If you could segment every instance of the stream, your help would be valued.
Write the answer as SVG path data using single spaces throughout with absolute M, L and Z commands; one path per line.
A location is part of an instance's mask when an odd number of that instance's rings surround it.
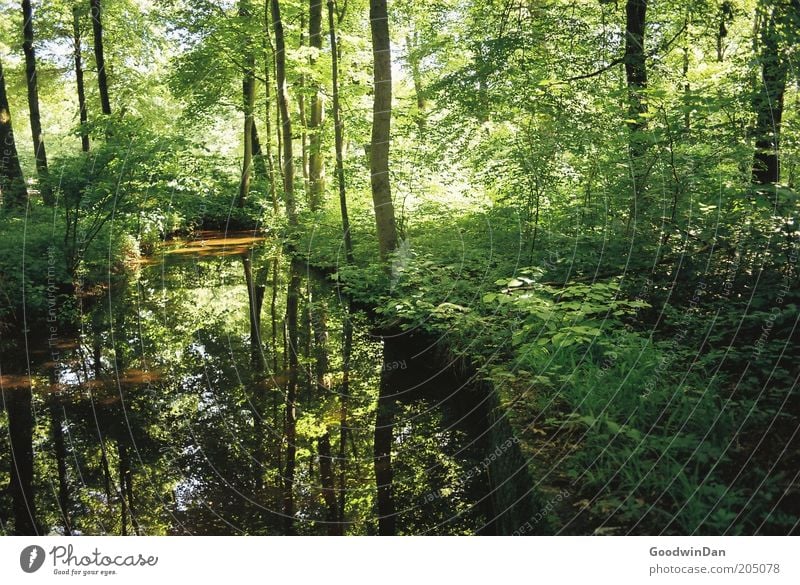
M 124 534 L 234 535 L 249 534 L 509 534 L 533 516 L 532 482 L 508 425 L 497 413 L 494 391 L 425 335 L 377 332 L 364 314 L 352 310 L 329 280 L 283 254 L 278 243 L 248 234 L 203 233 L 185 241 L 170 241 L 104 286 L 80 291 L 83 306 L 68 329 L 32 318 L 27 335 L 7 338 L 0 356 L 0 487 L 0 532 L 7 534 Z

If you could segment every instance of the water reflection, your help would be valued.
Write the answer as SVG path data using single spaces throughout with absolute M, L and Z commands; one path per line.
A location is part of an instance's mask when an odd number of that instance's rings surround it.
M 9 486 L 0 496 L 0 531 L 7 533 L 114 534 L 437 534 L 491 533 L 495 511 L 486 492 L 488 469 L 477 464 L 491 445 L 485 399 L 456 368 L 440 366 L 412 335 L 383 340 L 372 335 L 365 316 L 352 312 L 324 279 L 284 256 L 273 242 L 247 234 L 201 234 L 191 241 L 169 243 L 151 259 L 84 300 L 84 312 L 71 335 L 63 335 L 57 348 L 32 334 L 26 339 L 6 340 L 0 363 L 2 392 L 0 484 Z

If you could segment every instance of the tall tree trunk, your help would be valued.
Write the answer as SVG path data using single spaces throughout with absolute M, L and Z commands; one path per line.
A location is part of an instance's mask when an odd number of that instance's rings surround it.
M 338 457 L 339 461 L 339 500 L 338 504 L 339 520 L 343 534 L 345 529 L 346 487 L 346 474 L 347 470 L 346 449 L 348 430 L 348 399 L 350 390 L 349 379 L 352 350 L 353 332 L 352 323 L 350 319 L 349 306 L 345 305 L 343 319 L 342 383 L 340 387 L 340 402 L 339 425 L 340 432 Z
M 286 62 L 284 30 L 280 10 L 279 0 L 271 0 L 271 11 L 275 36 L 276 73 L 277 95 L 281 121 L 282 133 L 283 161 L 283 177 L 284 195 L 287 217 L 290 227 L 297 227 L 296 207 L 294 193 L 294 170 L 291 120 L 288 105 L 286 82 Z
M 274 160 L 272 150 L 272 126 L 270 76 L 271 63 L 274 65 L 275 57 L 275 52 L 271 40 L 270 24 L 269 19 L 269 0 L 265 0 L 264 11 L 263 49 L 265 54 L 264 65 L 265 97 L 266 153 L 268 172 L 268 179 L 271 192 L 271 197 L 273 210 L 273 214 L 277 217 L 279 210 L 279 201 Z
M 70 513 L 71 506 L 66 462 L 67 454 L 62 426 L 63 424 L 63 418 L 61 415 L 63 408 L 59 402 L 52 398 L 49 408 L 51 419 L 51 428 L 57 468 L 59 488 L 58 493 L 58 503 L 64 525 L 64 534 L 68 536 L 72 534 L 72 525 Z
M 278 254 L 272 260 L 271 302 L 270 306 L 271 336 L 272 372 L 279 372 L 278 330 L 277 307 L 280 265 L 280 260 Z M 273 388 L 273 424 L 274 428 L 279 428 L 280 424 L 278 416 L 279 410 L 278 406 L 280 395 L 279 388 Z M 276 452 L 277 469 L 282 472 L 282 444 L 279 443 Z
M 285 425 L 285 432 L 287 443 L 287 452 L 284 473 L 284 502 L 283 509 L 286 534 L 292 534 L 294 529 L 293 523 L 295 511 L 293 494 L 296 459 L 296 406 L 299 366 L 299 346 L 298 307 L 301 281 L 300 274 L 300 268 L 295 260 L 291 260 L 291 271 L 287 294 L 286 320 L 287 324 L 288 376 L 286 398 Z
M 39 105 L 38 86 L 35 53 L 32 9 L 30 0 L 22 0 L 23 26 L 23 50 L 25 57 L 27 93 L 31 131 L 40 192 L 44 203 L 49 206 L 54 205 L 55 201 L 49 179 L 48 167 L 45 143 L 43 137 Z
M 246 254 L 242 257 L 249 302 L 248 304 L 249 312 L 252 376 L 250 382 L 251 389 L 249 397 L 249 403 L 254 422 L 255 443 L 253 447 L 253 456 L 256 462 L 255 469 L 255 487 L 259 492 L 263 487 L 263 472 L 267 459 L 266 444 L 263 430 L 264 400 L 266 386 L 264 376 L 266 365 L 266 360 L 261 339 L 261 315 L 265 290 L 264 286 L 258 284 L 253 276 L 250 256 Z
M 304 71 L 299 78 L 299 86 L 301 90 L 298 94 L 298 115 L 300 124 L 301 166 L 305 195 L 307 204 L 309 201 L 310 192 L 309 185 L 308 162 L 308 128 L 305 103 L 306 77 Z M 301 52 L 305 44 L 305 14 L 301 12 L 300 17 L 300 35 L 298 48 Z
M 723 43 L 728 34 L 727 26 L 732 22 L 734 16 L 732 2 L 725 0 L 720 5 L 718 16 L 718 31 L 716 36 L 717 46 L 717 61 L 721 63 L 724 59 L 725 48 Z
M 259 371 L 263 371 L 266 367 L 261 338 L 261 310 L 262 310 L 265 287 L 257 285 L 252 273 L 252 263 L 249 254 L 245 254 L 242 258 L 246 284 L 248 290 L 250 333 L 251 357 L 254 365 Z
M 394 410 L 394 400 L 388 379 L 390 372 L 385 367 L 381 377 L 374 435 L 374 465 L 377 489 L 377 502 L 379 534 L 383 536 L 392 536 L 396 533 L 395 510 L 393 495 L 393 477 L 391 461 L 391 451 L 393 440 Z
M 626 28 L 624 61 L 628 91 L 628 104 L 629 152 L 631 163 L 631 176 L 633 184 L 633 196 L 631 217 L 635 217 L 644 187 L 644 159 L 646 148 L 643 132 L 646 128 L 646 118 L 642 115 L 647 113 L 647 105 L 644 93 L 647 87 L 647 75 L 645 45 L 647 0 L 626 0 Z
M 339 46 L 336 34 L 336 25 L 334 17 L 335 11 L 335 5 L 334 0 L 328 0 L 327 4 L 330 42 L 331 46 L 333 110 L 335 135 L 336 167 L 341 215 L 346 258 L 349 264 L 354 263 L 353 249 L 347 205 L 346 188 L 343 160 L 343 128 L 339 92 Z
M 262 147 L 254 118 L 252 126 L 252 144 L 253 166 L 256 174 L 269 182 L 270 178 L 270 173 L 266 165 L 264 153 Z
M 327 307 L 321 291 L 314 291 L 318 293 L 310 304 L 310 315 L 313 329 L 315 368 L 314 375 L 317 395 L 319 400 L 325 400 L 330 391 L 326 377 L 329 371 Z M 326 507 L 326 521 L 328 535 L 342 535 L 342 526 L 339 520 L 333 468 L 330 428 L 326 426 L 325 432 L 318 440 L 318 447 L 322 492 Z
M 28 387 L 1 392 L 8 416 L 12 468 L 11 468 L 10 491 L 12 498 L 16 535 L 39 535 L 39 530 L 36 515 L 33 481 L 34 471 L 33 448 L 33 435 L 32 390 Z
M 314 86 L 310 106 L 310 115 L 308 126 L 310 135 L 309 150 L 309 187 L 310 191 L 309 202 L 312 211 L 318 211 L 323 206 L 325 189 L 324 162 L 322 154 L 322 130 L 324 114 L 323 100 L 319 84 L 314 80 Z M 315 66 L 318 54 L 322 48 L 322 0 L 309 0 L 309 44 L 311 48 L 317 50 L 311 54 L 311 69 Z
M 770 14 L 762 14 L 762 25 L 760 37 L 760 84 L 754 94 L 753 105 L 756 114 L 755 137 L 755 150 L 752 173 L 752 182 L 758 184 L 777 183 L 780 179 L 780 136 L 788 69 L 788 64 L 781 54 L 782 19 L 781 6 L 776 5 L 771 8 Z M 762 2 L 758 10 L 770 10 Z
M 333 471 L 331 446 L 329 429 L 318 439 L 318 447 L 323 498 L 326 505 L 326 520 L 327 534 L 331 536 L 337 536 L 342 535 L 342 525 L 339 521 L 336 493 Z
M 249 193 L 252 173 L 251 169 L 253 161 L 255 92 L 255 59 L 250 40 L 249 33 L 245 33 L 244 46 L 244 70 L 242 86 L 243 90 L 243 103 L 244 121 L 243 144 L 244 155 L 237 202 L 237 206 L 242 208 Z M 243 26 L 250 15 L 249 4 L 248 0 L 239 0 L 239 13 Z
M 90 0 L 90 5 L 93 29 L 95 59 L 97 68 L 98 86 L 100 96 L 102 113 L 107 116 L 110 116 L 112 112 L 110 102 L 107 74 L 104 55 L 104 48 L 101 0 Z
M 77 4 L 73 9 L 73 46 L 75 69 L 77 92 L 79 106 L 80 128 L 81 143 L 83 152 L 89 152 L 90 148 L 90 141 L 87 126 L 88 120 L 82 59 L 80 18 L 81 14 L 80 8 Z
M 374 91 L 373 120 L 370 153 L 371 185 L 381 259 L 385 260 L 397 248 L 398 240 L 390 183 L 389 162 L 392 98 L 392 84 L 390 42 L 387 5 L 387 0 L 370 0 L 370 23 L 373 49 L 374 71 Z
M 2 197 L 3 206 L 7 209 L 24 207 L 27 199 L 27 191 L 24 178 L 20 164 L 13 131 L 12 120 L 8 100 L 2 62 L 0 60 L 0 197 Z

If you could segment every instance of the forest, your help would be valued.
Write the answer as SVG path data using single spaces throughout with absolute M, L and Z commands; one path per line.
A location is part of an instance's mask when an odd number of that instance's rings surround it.
M 0 535 L 797 535 L 800 524 L 800 338 L 798 324 L 800 231 L 800 0 L 0 0 Z

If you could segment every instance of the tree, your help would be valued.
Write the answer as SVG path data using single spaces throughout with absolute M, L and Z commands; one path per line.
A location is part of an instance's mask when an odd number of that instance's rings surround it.
M 33 484 L 34 474 L 33 434 L 34 424 L 32 409 L 32 389 L 28 386 L 0 392 L 8 413 L 9 422 L 8 429 L 11 445 L 12 468 L 9 489 L 12 494 L 15 523 L 15 534 L 20 535 L 39 535 L 39 530 Z
M 628 93 L 628 125 L 630 134 L 629 145 L 633 191 L 632 216 L 635 216 L 644 188 L 645 176 L 643 159 L 646 151 L 646 144 L 642 134 L 646 128 L 647 104 L 645 94 L 647 87 L 647 73 L 645 47 L 645 40 L 647 0 L 628 0 L 626 4 L 626 27 L 624 61 Z
M 347 205 L 346 186 L 343 159 L 343 126 L 339 90 L 339 46 L 336 33 L 335 12 L 335 0 L 328 0 L 327 4 L 332 66 L 332 92 L 335 138 L 336 172 L 338 184 L 339 199 L 346 258 L 347 262 L 352 264 L 354 260 L 353 255 L 353 249 Z
M 292 534 L 294 530 L 294 517 L 295 513 L 294 490 L 297 449 L 297 393 L 299 369 L 299 347 L 298 308 L 301 284 L 300 267 L 294 259 L 291 263 L 291 271 L 288 285 L 286 301 L 286 327 L 288 359 L 288 376 L 286 390 L 285 423 L 285 435 L 287 450 L 283 481 L 283 509 L 285 534 Z
M 377 492 L 376 503 L 378 514 L 378 531 L 381 536 L 393 536 L 396 532 L 396 516 L 393 491 L 392 455 L 395 401 L 395 394 L 391 384 L 392 372 L 387 368 L 383 368 L 381 378 L 376 414 L 374 434 L 374 466 Z
M 81 27 L 80 23 L 82 11 L 80 5 L 75 5 L 72 12 L 73 16 L 73 46 L 76 87 L 79 107 L 80 129 L 81 143 L 83 152 L 89 152 L 90 148 L 90 140 L 87 125 L 88 121 L 88 117 L 82 59 L 81 34 Z
M 51 427 L 51 432 L 57 468 L 58 482 L 58 505 L 64 526 L 64 535 L 72 535 L 71 502 L 67 471 L 67 452 L 62 425 L 64 421 L 63 413 L 65 408 L 54 395 L 49 401 L 49 408 Z M 51 381 L 55 381 L 55 376 L 51 374 Z
M 320 287 L 312 284 L 309 288 L 313 291 L 309 309 L 310 323 L 313 329 L 314 357 L 315 366 L 314 379 L 315 393 L 323 400 L 329 395 L 331 390 L 328 380 L 329 372 L 328 339 L 328 308 Z M 339 519 L 338 504 L 336 494 L 333 466 L 334 459 L 332 453 L 330 425 L 324 422 L 323 434 L 317 439 L 317 445 L 319 456 L 319 465 L 323 499 L 326 507 L 325 514 L 327 533 L 331 535 L 342 535 L 343 527 Z
M 286 212 L 290 227 L 295 227 L 297 223 L 297 217 L 294 193 L 294 170 L 292 132 L 292 124 L 288 104 L 286 81 L 286 61 L 285 38 L 279 0 L 270 0 L 271 13 L 275 37 L 276 82 L 277 86 L 277 97 L 280 116 L 283 154 L 283 183 Z
M 51 206 L 55 202 L 49 181 L 47 157 L 40 116 L 38 86 L 35 52 L 33 44 L 34 40 L 33 17 L 31 4 L 30 0 L 22 0 L 23 28 L 23 49 L 25 57 L 27 93 L 31 131 L 40 191 L 45 204 Z
M 27 197 L 27 191 L 19 159 L 15 141 L 2 61 L 0 59 L 0 150 L 0 190 L 4 208 L 24 207 Z
M 766 184 L 779 182 L 781 174 L 780 155 L 781 132 L 784 112 L 784 100 L 790 65 L 786 54 L 798 39 L 797 29 L 800 24 L 800 0 L 777 1 L 773 0 L 762 0 L 759 4 L 758 12 L 760 24 L 759 81 L 753 97 L 753 106 L 756 116 L 754 132 L 755 142 L 755 151 L 752 170 L 753 183 Z
M 325 190 L 324 161 L 322 150 L 322 131 L 324 107 L 323 100 L 319 85 L 316 80 L 312 80 L 312 92 L 308 128 L 310 132 L 309 145 L 309 204 L 312 211 L 317 211 L 322 207 Z M 317 59 L 317 56 L 322 47 L 322 0 L 309 0 L 309 45 L 313 50 L 310 60 L 312 69 Z
M 243 94 L 244 127 L 243 138 L 244 150 L 241 176 L 237 203 L 238 207 L 242 208 L 249 193 L 252 175 L 251 170 L 253 159 L 254 143 L 258 140 L 254 125 L 255 95 L 255 57 L 253 53 L 250 35 L 246 28 L 247 22 L 251 15 L 248 0 L 239 0 L 239 15 L 244 32 L 243 51 L 244 70 L 242 84 Z
M 387 260 L 389 255 L 397 248 L 398 240 L 394 210 L 391 192 L 389 161 L 391 134 L 392 93 L 391 52 L 386 0 L 370 0 L 370 23 L 373 51 L 373 87 L 374 95 L 372 132 L 370 150 L 371 189 L 376 220 L 379 249 L 382 260 Z
M 110 100 L 106 66 L 104 52 L 104 48 L 101 0 L 90 0 L 90 5 L 93 29 L 94 43 L 94 50 L 97 72 L 98 86 L 100 97 L 102 113 L 107 116 L 110 116 L 112 112 Z

